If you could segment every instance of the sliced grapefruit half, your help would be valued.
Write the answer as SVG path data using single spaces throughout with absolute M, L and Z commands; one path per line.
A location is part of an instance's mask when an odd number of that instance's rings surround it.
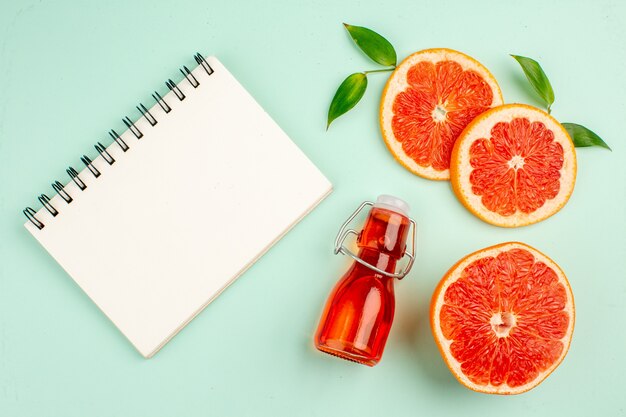
M 556 263 L 534 248 L 521 243 L 510 242 L 480 250 L 462 259 L 447 272 L 435 290 L 432 298 L 430 318 L 434 338 L 446 363 L 459 382 L 472 390 L 492 394 L 518 394 L 536 387 L 562 362 L 569 348 L 574 327 L 575 312 L 572 291 L 565 275 Z
M 554 214 L 566 204 L 573 190 L 576 176 L 576 158 L 574 145 L 564 127 L 549 114 L 532 106 L 521 104 L 509 104 L 494 108 L 480 115 L 469 124 L 461 134 L 454 147 L 451 159 L 451 183 L 456 196 L 471 212 L 486 222 L 503 227 L 517 227 L 538 222 Z
M 383 139 L 396 160 L 410 171 L 425 178 L 436 180 L 449 180 L 450 155 L 455 141 L 463 129 L 478 115 L 492 107 L 503 103 L 501 91 L 493 75 L 479 62 L 463 53 L 448 49 L 438 48 L 419 51 L 409 56 L 396 68 L 386 83 L 382 96 L 380 110 L 380 122 Z

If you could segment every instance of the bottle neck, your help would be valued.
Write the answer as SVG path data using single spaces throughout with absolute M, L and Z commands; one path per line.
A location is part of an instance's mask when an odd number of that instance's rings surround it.
M 397 212 L 383 208 L 373 207 L 369 214 L 363 229 L 359 235 L 357 242 L 359 249 L 359 257 L 367 263 L 376 267 L 389 273 L 395 273 L 396 263 L 404 254 L 406 247 L 406 241 L 409 228 L 409 219 L 405 216 Z
M 389 273 L 395 273 L 397 258 L 386 253 L 376 250 L 365 247 L 360 250 L 358 256 L 364 261 L 376 267 Z M 366 265 L 356 264 L 361 267 L 369 269 L 371 271 Z

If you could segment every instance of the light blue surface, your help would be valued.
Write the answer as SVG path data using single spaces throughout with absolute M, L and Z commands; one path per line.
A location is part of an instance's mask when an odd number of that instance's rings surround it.
M 203 1 L 157 2 L 2 1 L 0 22 L 0 416 L 8 416 L 352 416 L 487 416 L 626 416 L 624 401 L 625 378 L 626 164 L 624 137 L 626 47 L 626 3 L 619 1 L 527 1 L 516 6 L 503 2 L 404 1 L 299 2 L 279 0 L 268 2 Z M 192 65 L 195 51 L 217 55 L 334 184 L 335 192 L 160 352 L 154 359 L 144 360 L 23 228 L 22 207 L 36 204 L 36 196 L 49 190 L 52 179 L 66 180 L 65 166 L 80 166 L 79 157 L 105 138 L 109 128 L 121 129 L 124 114 L 137 119 L 136 103 L 150 103 L 150 93 L 170 77 L 179 80 L 178 66 Z M 340 23 L 344 21 L 378 30 L 393 43 L 400 59 L 419 49 L 447 46 L 471 54 L 489 68 L 500 82 L 506 101 L 537 104 L 510 52 L 539 59 L 555 88 L 554 114 L 559 120 L 581 123 L 598 132 L 614 150 L 579 149 L 577 187 L 568 205 L 559 214 L 539 224 L 510 231 L 478 221 L 457 202 L 448 183 L 420 180 L 396 164 L 381 140 L 377 120 L 379 95 L 388 74 L 372 74 L 363 102 L 324 132 L 327 106 L 338 84 L 350 73 L 375 67 L 354 47 Z M 510 240 L 524 241 L 551 256 L 567 273 L 576 298 L 577 318 L 572 346 L 563 364 L 539 388 L 517 397 L 493 397 L 472 392 L 457 384 L 436 350 L 427 321 L 431 291 L 445 271 L 461 257 L 479 248 Z M 348 261 L 332 255 L 332 242 L 339 225 L 360 202 L 382 193 L 395 194 L 407 200 L 420 224 L 420 250 L 413 274 L 397 285 L 397 317 L 381 364 L 371 369 L 319 354 L 312 347 L 312 335 L 326 296 Z

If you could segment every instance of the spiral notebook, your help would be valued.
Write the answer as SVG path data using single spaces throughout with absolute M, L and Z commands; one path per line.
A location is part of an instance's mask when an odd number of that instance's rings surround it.
M 177 84 L 170 79 L 166 83 L 170 91 L 164 96 L 154 92 L 155 105 L 150 108 L 139 105 L 139 120 L 123 119 L 128 129 L 121 133 L 110 131 L 110 145 L 96 144 L 97 157 L 82 156 L 83 170 L 68 168 L 69 179 L 65 185 L 59 181 L 53 182 L 54 197 L 42 194 L 39 198 L 41 209 L 25 208 L 26 228 L 55 259 L 144 357 L 152 356 L 331 191 L 331 184 L 216 58 L 197 54 L 195 70 L 181 69 L 184 78 Z

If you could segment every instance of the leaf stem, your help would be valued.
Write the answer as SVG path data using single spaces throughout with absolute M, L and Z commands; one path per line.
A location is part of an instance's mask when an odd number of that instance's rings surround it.
M 373 70 L 363 71 L 364 74 L 375 73 L 382 72 L 386 72 L 395 70 L 396 67 L 394 65 L 393 67 L 384 69 L 377 70 Z
M 547 108 L 547 113 L 550 114 L 551 114 L 551 105 L 548 105 Z

